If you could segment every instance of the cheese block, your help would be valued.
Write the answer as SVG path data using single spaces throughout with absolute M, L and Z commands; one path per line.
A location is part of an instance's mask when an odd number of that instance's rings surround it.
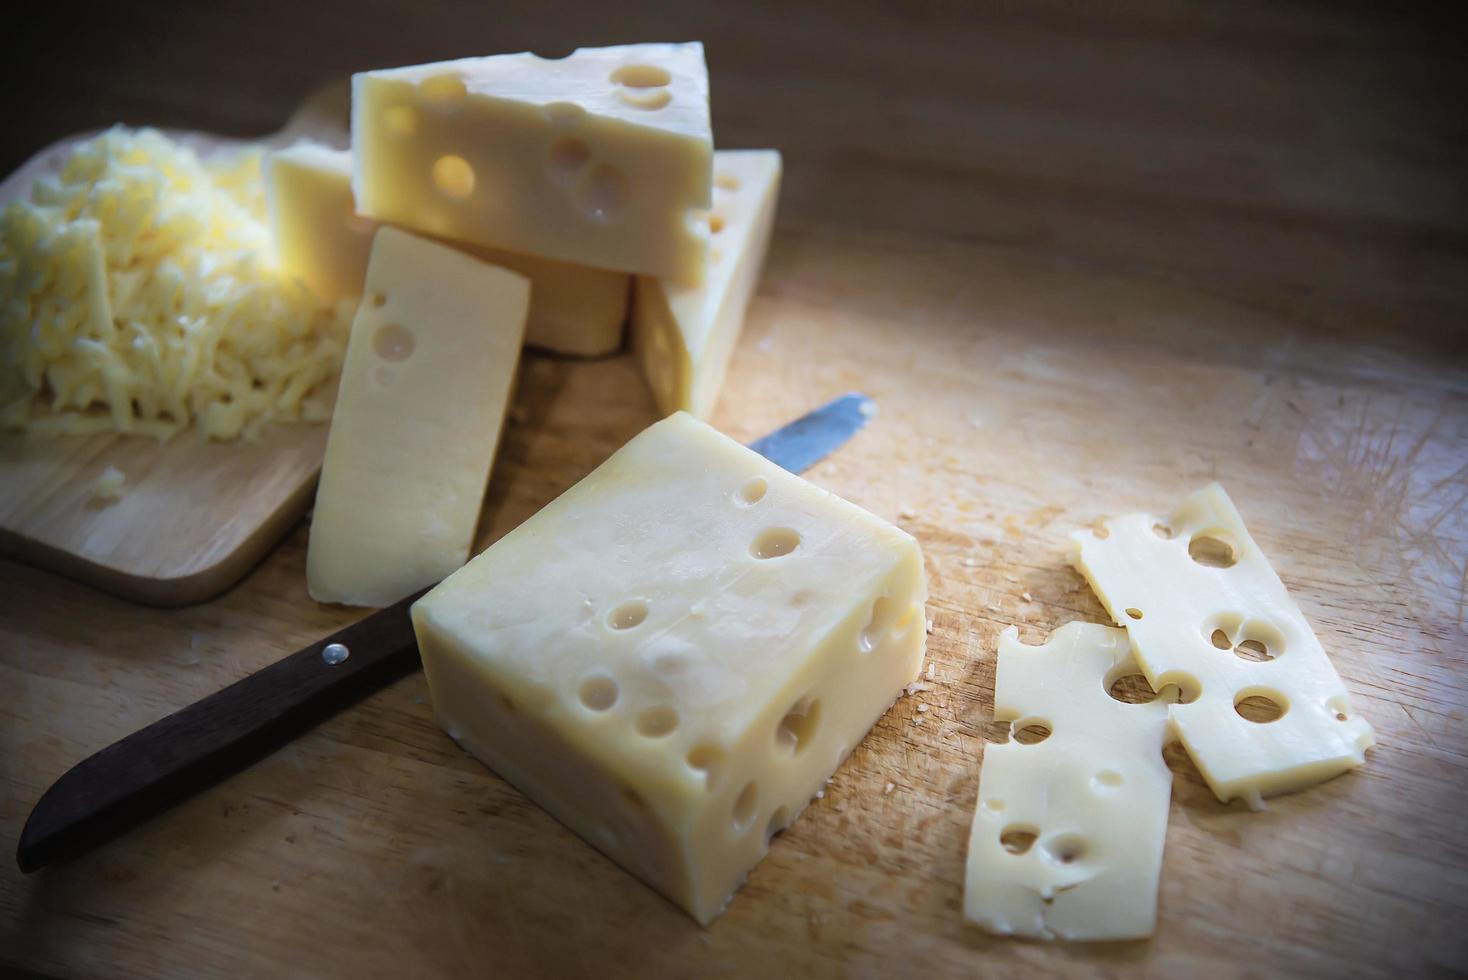
M 714 205 L 709 216 L 712 245 L 702 286 L 682 286 L 666 280 L 637 277 L 632 322 L 633 346 L 659 408 L 665 414 L 682 409 L 702 418 L 712 414 L 751 298 L 757 288 L 774 221 L 782 168 L 780 154 L 774 150 L 718 151 L 715 155 Z
M 1022 644 L 1012 626 L 1000 638 L 995 683 L 995 719 L 1012 721 L 1010 741 L 985 746 L 977 806 L 969 840 L 964 899 L 964 918 L 992 933 L 1045 939 L 1114 940 L 1142 938 L 1153 933 L 1172 779 L 1161 753 L 1168 734 L 1167 705 L 1159 700 L 1137 705 L 1112 698 L 1108 692 L 1116 680 L 1139 672 L 1123 630 L 1094 624 L 1068 623 L 1038 647 Z
M 1107 521 L 1104 536 L 1088 530 L 1073 535 L 1075 561 L 1114 620 L 1127 628 L 1138 661 L 1154 690 L 1176 685 L 1186 702 L 1171 707 L 1171 725 L 1220 801 L 1242 798 L 1258 809 L 1264 797 L 1316 784 L 1364 762 L 1365 750 L 1375 743 L 1372 727 L 1352 709 L 1349 695 L 1305 618 L 1249 532 L 1224 489 L 1215 483 L 1192 495 L 1166 520 L 1141 512 Z
M 591 843 L 706 925 L 717 916 L 778 832 L 792 822 L 918 671 L 924 650 L 926 586 L 920 547 L 907 533 L 767 461 L 684 412 L 652 425 L 575 486 L 419 600 L 412 615 L 437 720 L 463 746 Z
M 356 200 L 362 213 L 423 232 L 564 261 L 697 283 L 702 273 L 709 238 L 699 213 L 711 204 L 712 154 L 707 75 L 701 43 L 647 44 L 579 50 L 558 61 L 521 53 L 361 73 L 353 77 L 352 138 Z
M 267 159 L 266 178 L 271 228 L 282 268 L 328 300 L 361 295 L 370 245 L 379 223 L 356 213 L 351 186 L 351 153 L 307 142 L 271 153 Z M 531 305 L 525 331 L 526 344 L 559 353 L 595 357 L 620 348 L 630 295 L 630 276 L 622 273 L 479 246 L 448 242 L 483 261 L 517 272 L 531 280 Z
M 317 494 L 307 556 L 308 590 L 318 601 L 367 606 L 384 606 L 434 583 L 460 567 L 467 558 L 515 374 L 529 300 L 530 283 L 522 276 L 478 261 L 451 248 L 390 228 L 380 228 L 374 239 L 366 277 L 367 292 L 353 322 Z

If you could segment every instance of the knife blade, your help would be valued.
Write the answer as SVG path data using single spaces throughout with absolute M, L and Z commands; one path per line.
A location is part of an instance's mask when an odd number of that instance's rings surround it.
M 26 873 L 86 851 L 244 768 L 348 706 L 421 667 L 408 610 L 426 588 L 288 656 L 128 736 L 73 766 L 45 791 L 32 810 L 17 845 L 17 864 Z M 798 473 L 820 461 L 851 438 L 875 413 L 875 404 L 864 395 L 849 392 L 750 444 L 750 448 L 783 468 Z

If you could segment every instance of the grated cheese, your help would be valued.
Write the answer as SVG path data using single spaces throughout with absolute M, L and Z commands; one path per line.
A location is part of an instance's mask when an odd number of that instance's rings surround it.
M 203 436 L 220 439 L 251 438 L 271 421 L 324 420 L 331 412 L 330 383 L 340 366 L 351 309 L 323 307 L 304 286 L 278 275 L 273 267 L 257 148 L 202 161 L 193 150 L 156 131 L 116 128 L 73 147 L 59 174 L 36 180 L 28 200 L 13 202 L 0 213 L 0 426 L 42 434 L 131 433 L 167 439 L 195 422 Z

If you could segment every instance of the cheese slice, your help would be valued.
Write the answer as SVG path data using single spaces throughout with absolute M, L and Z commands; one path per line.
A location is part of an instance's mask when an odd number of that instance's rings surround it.
M 995 719 L 1012 721 L 1010 741 L 985 746 L 976 811 L 970 834 L 963 913 L 967 920 L 995 934 L 1076 940 L 1140 939 L 1153 933 L 1172 779 L 1161 753 L 1167 734 L 1167 705 L 1158 700 L 1138 705 L 1114 699 L 1108 693 L 1114 681 L 1138 671 L 1123 630 L 1093 624 L 1069 623 L 1056 630 L 1042 646 L 1025 646 L 1012 626 L 1000 637 L 995 685 Z M 1020 732 L 1046 736 L 1036 743 L 1015 741 Z
M 1190 496 L 1166 522 L 1150 514 L 1132 514 L 1107 521 L 1104 537 L 1088 530 L 1074 534 L 1075 561 L 1117 624 L 1126 624 L 1137 659 L 1154 690 L 1174 684 L 1190 702 L 1171 707 L 1172 727 L 1220 801 L 1242 798 L 1257 809 L 1265 796 L 1307 787 L 1361 764 L 1374 739 L 1372 727 L 1352 709 L 1349 695 L 1305 618 L 1247 529 L 1224 489 L 1215 483 Z
M 919 670 L 924 648 L 925 577 L 919 544 L 905 532 L 773 464 L 682 412 L 648 428 L 567 492 L 418 601 L 411 611 L 436 715 L 450 736 L 595 846 L 705 924 L 717 916 L 778 831 L 789 825 Z
M 703 418 L 713 412 L 752 295 L 756 290 L 773 227 L 782 169 L 781 155 L 775 150 L 718 151 L 715 155 L 714 205 L 709 217 L 712 246 L 702 286 L 682 286 L 666 280 L 637 277 L 632 322 L 632 345 L 662 413 L 684 410 Z
M 461 566 L 468 556 L 515 373 L 529 299 L 530 282 L 514 273 L 482 263 L 453 249 L 388 227 L 375 235 L 367 275 L 367 298 L 360 303 L 351 331 L 312 520 L 307 561 L 309 591 L 318 601 L 367 606 L 387 605 L 439 580 Z
M 271 228 L 281 266 L 327 300 L 361 295 L 370 245 L 379 223 L 356 213 L 351 186 L 351 152 L 302 142 L 269 155 L 265 169 Z M 485 262 L 515 271 L 531 280 L 531 305 L 525 331 L 526 344 L 562 354 L 597 357 L 620 348 L 630 295 L 630 276 L 622 273 L 479 246 L 447 242 Z
M 468 59 L 358 74 L 353 77 L 352 138 L 356 200 L 362 213 L 427 233 L 580 264 L 697 282 L 702 273 L 709 238 L 698 212 L 711 204 L 712 154 L 707 75 L 701 43 L 582 48 L 557 61 L 527 53 Z

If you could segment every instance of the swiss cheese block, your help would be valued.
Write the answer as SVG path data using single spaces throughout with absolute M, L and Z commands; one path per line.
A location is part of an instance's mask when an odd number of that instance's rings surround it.
M 267 185 L 271 225 L 282 267 L 328 299 L 361 295 L 370 245 L 379 222 L 357 214 L 351 187 L 351 153 L 304 142 L 271 154 L 267 160 Z M 525 331 L 525 343 L 561 354 L 593 356 L 609 353 L 620 347 L 630 294 L 630 276 L 622 273 L 479 246 L 448 242 L 481 260 L 517 272 L 531 280 L 531 304 Z
M 1192 495 L 1167 520 L 1148 514 L 1132 514 L 1107 521 L 1105 537 L 1087 530 L 1074 534 L 1075 562 L 1115 621 L 1126 626 L 1138 661 L 1154 690 L 1174 684 L 1188 701 L 1171 706 L 1171 725 L 1219 800 L 1242 798 L 1257 809 L 1265 796 L 1313 785 L 1361 764 L 1374 739 L 1372 727 L 1352 709 L 1348 693 L 1305 618 L 1249 532 L 1223 488 L 1215 483 Z
M 1118 678 L 1139 672 L 1123 630 L 1093 624 L 1069 623 L 1055 631 L 1043 646 L 1023 645 L 1012 626 L 1000 638 L 995 685 L 995 718 L 1012 722 L 1009 742 L 986 745 L 967 859 L 964 918 L 995 934 L 1076 940 L 1119 940 L 1145 937 L 1153 932 L 1172 778 L 1161 754 L 1168 733 L 1166 705 L 1159 700 L 1137 705 L 1113 699 L 1107 692 Z M 1019 732 L 1050 733 L 1038 742 L 1016 741 Z
M 307 564 L 309 591 L 318 601 L 367 606 L 384 606 L 434 583 L 460 567 L 467 558 L 515 374 L 529 300 L 529 281 L 516 274 L 478 261 L 451 248 L 390 228 L 381 228 L 375 236 L 367 273 L 367 296 L 359 306 L 351 331 L 310 530 Z
M 352 139 L 358 209 L 373 217 L 441 236 L 576 263 L 697 283 L 702 274 L 709 237 L 699 214 L 711 204 L 712 158 L 707 75 L 701 43 L 584 48 L 556 61 L 527 53 L 478 58 L 356 74 L 353 79 Z
M 649 277 L 637 278 L 632 321 L 633 347 L 662 413 L 684 410 L 702 418 L 712 414 L 750 300 L 757 287 L 774 221 L 782 168 L 780 154 L 774 150 L 741 150 L 716 152 L 714 204 L 709 216 L 712 245 L 702 286 L 692 287 Z
M 645 430 L 579 483 L 419 600 L 411 611 L 437 719 L 452 737 L 599 849 L 706 924 L 717 916 L 778 831 L 790 824 L 918 671 L 924 650 L 926 585 L 920 548 L 907 533 L 769 462 L 683 412 Z

